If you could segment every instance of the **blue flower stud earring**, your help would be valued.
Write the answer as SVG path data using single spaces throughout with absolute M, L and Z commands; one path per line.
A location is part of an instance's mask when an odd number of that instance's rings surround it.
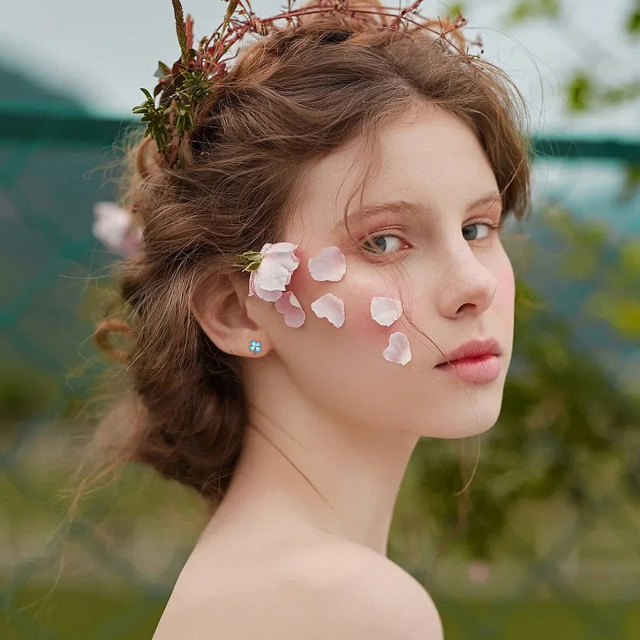
M 260 341 L 256 340 L 252 340 L 249 346 L 250 351 L 257 354 L 258 353 L 262 350 L 262 344 Z

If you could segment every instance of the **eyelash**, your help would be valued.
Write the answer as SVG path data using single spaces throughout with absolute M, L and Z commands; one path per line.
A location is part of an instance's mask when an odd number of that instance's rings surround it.
M 492 220 L 478 220 L 466 225 L 463 228 L 476 225 L 482 225 L 486 226 L 492 230 L 496 231 L 502 228 L 503 219 L 502 218 L 498 224 L 494 224 Z M 392 237 L 404 241 L 402 237 L 390 232 L 394 230 L 389 229 L 370 235 L 370 241 L 374 241 L 382 237 Z M 377 256 L 378 252 L 366 250 L 368 252 Z M 384 252 L 380 252 L 380 255 L 384 255 Z M 367 246 L 364 242 L 362 246 Z M 481 240 L 489 239 L 487 237 Z

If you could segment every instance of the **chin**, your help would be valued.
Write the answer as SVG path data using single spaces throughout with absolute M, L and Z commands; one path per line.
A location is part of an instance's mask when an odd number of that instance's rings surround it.
M 421 437 L 432 437 L 444 439 L 459 439 L 476 436 L 486 433 L 497 423 L 501 408 L 501 397 L 497 402 L 495 398 L 491 401 L 486 400 L 482 403 L 476 403 L 472 406 L 468 403 L 457 403 L 454 407 L 450 406 L 445 407 L 438 413 L 438 417 L 432 415 L 427 424 L 415 425 Z

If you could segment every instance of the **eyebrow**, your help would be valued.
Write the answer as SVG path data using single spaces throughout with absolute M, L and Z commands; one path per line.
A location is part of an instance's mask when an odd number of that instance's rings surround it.
M 398 200 L 368 205 L 360 209 L 350 212 L 347 217 L 348 221 L 351 222 L 356 218 L 361 218 L 373 217 L 390 212 L 404 215 L 407 214 L 417 217 L 434 217 L 437 211 L 433 206 L 419 202 L 414 202 L 400 199 Z M 474 201 L 467 206 L 466 210 L 470 211 L 483 205 L 492 204 L 497 202 L 501 202 L 501 196 L 499 192 L 491 192 Z

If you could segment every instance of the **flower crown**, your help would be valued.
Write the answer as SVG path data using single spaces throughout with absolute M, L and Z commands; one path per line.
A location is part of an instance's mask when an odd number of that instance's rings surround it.
M 466 40 L 459 31 L 467 22 L 459 12 L 455 19 L 426 19 L 418 13 L 422 0 L 415 0 L 407 7 L 378 7 L 370 5 L 351 6 L 348 0 L 318 0 L 312 5 L 292 10 L 294 0 L 288 0 L 287 10 L 266 18 L 258 17 L 253 11 L 249 0 L 226 0 L 228 7 L 223 21 L 210 37 L 201 38 L 197 50 L 193 48 L 193 18 L 188 13 L 185 19 L 180 0 L 172 0 L 178 40 L 181 51 L 181 57 L 170 67 L 160 61 L 154 76 L 160 78 L 152 95 L 146 88 L 140 88 L 147 98 L 143 103 L 133 108 L 133 113 L 142 114 L 141 122 L 148 122 L 145 135 L 152 137 L 167 166 L 173 167 L 180 163 L 179 152 L 180 142 L 185 132 L 192 129 L 194 108 L 205 96 L 215 93 L 216 84 L 227 72 L 229 64 L 236 54 L 230 55 L 230 49 L 250 33 L 266 36 L 278 30 L 277 21 L 286 21 L 288 26 L 301 24 L 301 16 L 322 13 L 338 13 L 363 22 L 371 27 L 396 30 L 408 30 L 411 25 L 430 31 L 454 48 L 468 60 L 475 58 L 480 54 L 469 54 Z M 477 39 L 469 45 L 481 46 L 481 40 Z M 386 20 L 384 24 L 375 22 L 375 17 Z

